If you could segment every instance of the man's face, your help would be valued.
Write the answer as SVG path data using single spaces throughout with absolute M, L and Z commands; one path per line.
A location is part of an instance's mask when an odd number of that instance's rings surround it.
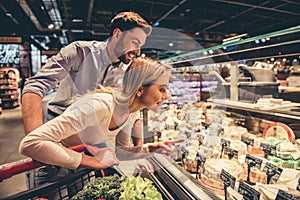
M 121 34 L 117 37 L 120 37 L 118 41 L 114 50 L 115 55 L 117 56 L 120 61 L 126 64 L 129 64 L 131 60 L 135 57 L 138 57 L 140 54 L 140 48 L 145 44 L 147 36 L 145 32 L 140 28 L 134 28 L 134 29 L 127 31 L 119 33 Z

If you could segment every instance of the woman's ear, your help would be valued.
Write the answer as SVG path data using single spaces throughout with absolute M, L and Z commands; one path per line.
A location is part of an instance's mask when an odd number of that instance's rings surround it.
M 137 97 L 141 97 L 143 93 L 143 89 L 144 88 L 140 87 L 137 92 Z

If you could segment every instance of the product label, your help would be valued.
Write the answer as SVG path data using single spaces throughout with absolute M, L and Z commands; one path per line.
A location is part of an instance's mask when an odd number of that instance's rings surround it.
M 279 178 L 283 170 L 283 169 L 276 166 L 268 162 L 267 162 L 263 170 L 265 172 L 266 172 L 267 175 L 271 175 L 272 179 L 272 180 L 277 181 Z
M 239 185 L 238 192 L 243 195 L 243 199 L 248 200 L 259 200 L 260 198 L 260 193 L 256 190 L 245 183 L 244 182 L 240 182 Z
M 197 163 L 199 166 L 203 166 L 205 164 L 206 158 L 204 155 L 200 154 L 199 154 L 197 159 Z
M 300 200 L 300 198 L 291 194 L 288 193 L 284 191 L 279 189 L 279 190 L 276 196 L 275 200 Z
M 198 136 L 200 144 L 203 144 L 204 138 L 204 136 L 202 135 L 200 135 Z
M 230 141 L 226 140 L 222 138 L 221 139 L 221 144 L 222 148 L 229 147 L 230 147 Z
M 259 158 L 251 155 L 249 154 L 247 154 L 245 159 L 245 163 L 250 164 L 248 165 L 254 166 L 259 169 L 261 168 L 262 161 L 263 160 Z
M 225 147 L 224 152 L 224 154 L 228 155 L 228 157 L 229 159 L 234 158 L 238 159 L 238 151 L 236 150 L 234 150 L 228 147 Z
M 236 178 L 223 169 L 222 169 L 220 177 L 222 181 L 223 179 L 224 185 L 224 186 L 233 188 L 234 189 Z
M 248 145 L 249 145 L 253 146 L 254 144 L 254 139 L 252 138 L 250 138 L 243 136 L 241 137 L 241 141 Z
M 276 146 L 264 143 L 261 143 L 260 146 L 263 151 L 268 155 L 270 154 L 271 155 L 275 155 L 276 153 Z

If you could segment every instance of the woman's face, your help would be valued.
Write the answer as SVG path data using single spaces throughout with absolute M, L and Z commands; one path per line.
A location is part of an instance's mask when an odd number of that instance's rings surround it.
M 168 100 L 167 90 L 167 86 L 154 83 L 149 86 L 145 87 L 146 86 L 142 87 L 142 94 L 140 98 L 140 101 L 146 108 L 151 109 L 154 111 L 159 111 L 163 103 L 167 98 Z

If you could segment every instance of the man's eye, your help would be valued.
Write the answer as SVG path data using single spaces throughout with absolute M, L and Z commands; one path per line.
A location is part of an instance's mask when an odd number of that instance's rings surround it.
M 137 41 L 133 40 L 133 45 L 134 43 L 135 47 L 139 47 L 139 43 Z

